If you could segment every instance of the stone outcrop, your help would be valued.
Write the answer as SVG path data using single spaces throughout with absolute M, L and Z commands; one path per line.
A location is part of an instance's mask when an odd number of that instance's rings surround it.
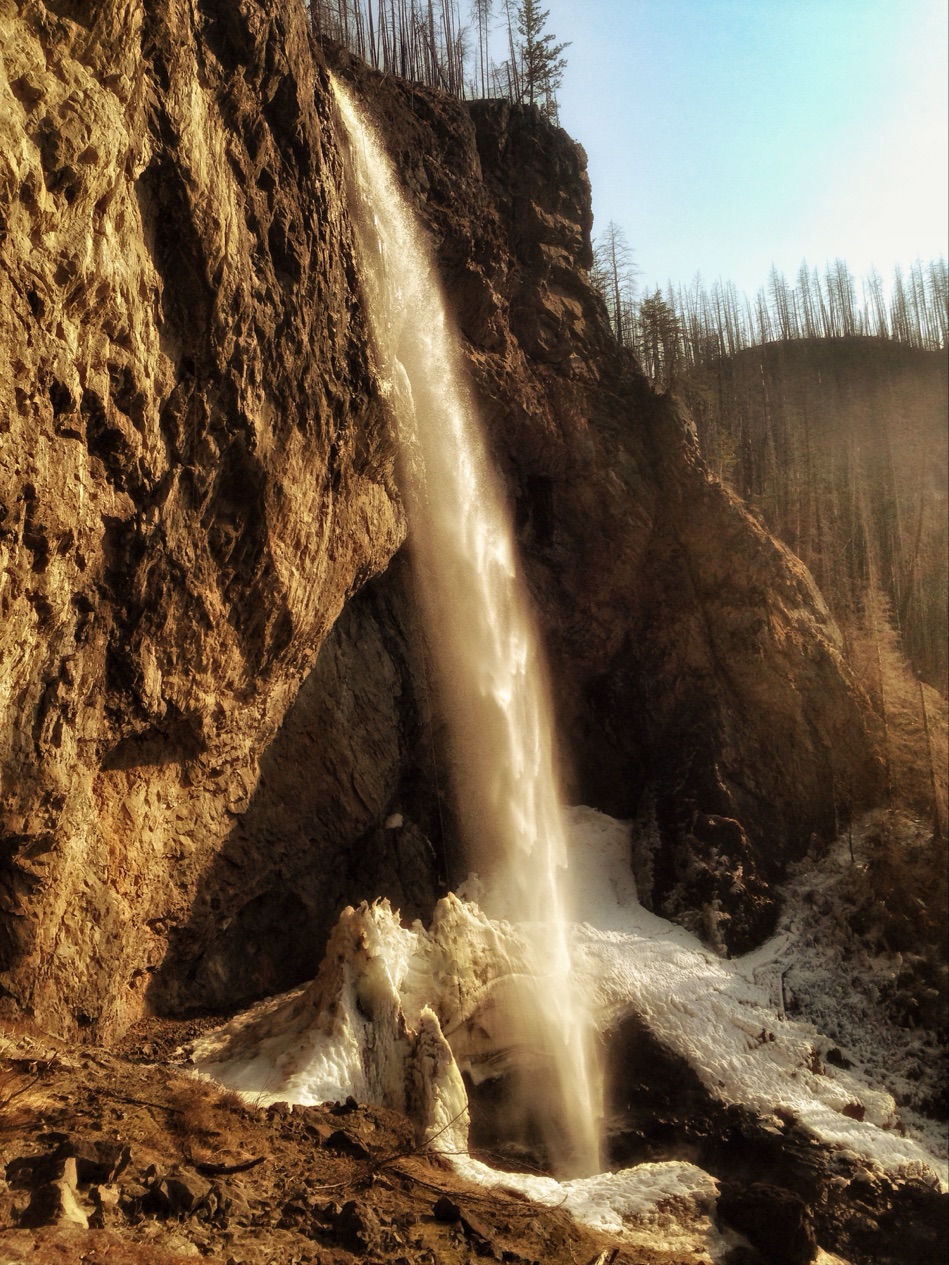
M 387 564 L 403 535 L 387 422 L 373 400 L 332 123 L 301 6 L 117 3 L 0 4 L 0 491 L 2 527 L 3 784 L 0 961 L 7 1003 L 60 1030 L 95 1028 L 106 1035 L 140 1013 L 150 975 L 166 956 L 168 931 L 187 918 L 199 887 L 253 796 L 260 760 L 350 592 Z
M 390 420 L 375 387 L 342 188 L 342 157 L 325 68 L 296 3 L 0 0 L 0 675 L 3 702 L 0 878 L 0 975 L 5 1007 L 62 1032 L 112 1036 L 149 1008 L 171 1013 L 230 1007 L 310 976 L 340 904 L 381 894 L 424 916 L 440 879 L 458 874 L 440 738 L 403 558 L 389 566 L 404 537 Z M 782 864 L 832 827 L 835 801 L 873 791 L 874 765 L 863 727 L 861 698 L 842 660 L 832 623 L 805 570 L 704 470 L 686 420 L 614 346 L 589 278 L 591 216 L 582 151 L 530 110 L 457 100 L 369 73 L 338 53 L 335 66 L 365 97 L 433 240 L 516 523 L 551 663 L 572 795 L 619 814 L 650 811 L 652 901 L 671 911 L 710 910 L 722 947 L 738 949 L 766 931 Z

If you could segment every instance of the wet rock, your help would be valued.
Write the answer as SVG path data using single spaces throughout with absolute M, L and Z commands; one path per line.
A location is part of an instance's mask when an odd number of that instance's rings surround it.
M 75 1159 L 69 1158 L 61 1163 L 62 1174 L 57 1180 L 40 1183 L 33 1191 L 28 1205 L 20 1218 L 20 1224 L 25 1227 L 34 1228 L 42 1226 L 69 1225 L 85 1229 L 89 1227 L 89 1217 L 77 1198 Z
M 717 1206 L 718 1217 L 741 1232 L 771 1265 L 810 1265 L 816 1255 L 817 1243 L 810 1217 L 803 1200 L 791 1191 L 760 1183 L 745 1185 L 723 1183 Z

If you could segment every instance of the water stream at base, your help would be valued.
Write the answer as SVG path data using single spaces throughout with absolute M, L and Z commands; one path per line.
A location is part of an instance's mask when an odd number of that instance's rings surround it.
M 401 490 L 405 497 L 421 606 L 450 728 L 455 787 L 469 860 L 487 883 L 482 903 L 489 914 L 518 923 L 527 937 L 531 974 L 521 972 L 515 1000 L 504 1017 L 507 1045 L 522 1060 L 513 1109 L 522 1117 L 524 1137 L 540 1136 L 558 1176 L 578 1176 L 599 1171 L 602 1092 L 591 1023 L 572 978 L 567 932 L 565 827 L 555 767 L 547 682 L 516 561 L 512 529 L 488 459 L 457 343 L 424 238 L 374 131 L 346 89 L 334 80 L 334 90 L 351 149 L 347 183 L 357 242 L 357 260 L 380 377 L 390 394 L 403 448 Z

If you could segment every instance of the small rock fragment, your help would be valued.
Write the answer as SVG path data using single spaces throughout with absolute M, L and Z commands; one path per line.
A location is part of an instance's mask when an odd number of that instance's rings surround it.
M 337 1130 L 327 1138 L 325 1145 L 327 1149 L 360 1160 L 366 1160 L 370 1158 L 370 1152 L 359 1140 L 342 1130 Z
M 51 1225 L 72 1224 L 84 1229 L 89 1227 L 89 1218 L 78 1202 L 73 1188 L 67 1180 L 61 1179 L 54 1182 L 45 1183 L 34 1190 L 29 1203 L 21 1218 L 20 1224 L 25 1227 L 32 1228 Z
M 460 1206 L 447 1196 L 443 1195 L 433 1205 L 433 1215 L 439 1222 L 450 1223 L 459 1222 L 462 1218 L 462 1212 Z

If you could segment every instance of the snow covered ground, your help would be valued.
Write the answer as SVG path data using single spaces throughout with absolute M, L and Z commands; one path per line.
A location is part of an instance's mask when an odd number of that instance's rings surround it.
M 914 1111 L 914 1104 L 944 1099 L 946 1078 L 945 1055 L 931 1031 L 895 1025 L 880 998 L 890 990 L 905 964 L 901 953 L 870 949 L 870 936 L 855 936 L 847 916 L 853 910 L 853 875 L 866 868 L 868 856 L 867 836 L 877 826 L 872 815 L 856 827 L 850 840 L 842 836 L 819 864 L 804 863 L 785 889 L 785 908 L 774 938 L 742 961 L 741 968 L 762 982 L 769 980 L 774 996 L 795 1015 L 810 1021 L 867 1083 L 884 1085 L 897 1099 L 902 1126 L 938 1155 L 947 1151 L 946 1129 Z M 905 847 L 913 847 L 914 835 L 925 836 L 927 829 L 908 820 L 902 823 Z
M 843 961 L 847 945 L 841 934 L 820 933 L 800 896 L 807 882 L 792 885 L 777 934 L 757 951 L 736 960 L 722 960 L 684 929 L 644 910 L 638 903 L 628 861 L 628 827 L 591 809 L 571 809 L 574 856 L 583 855 L 577 904 L 576 967 L 596 991 L 596 1009 L 607 1029 L 632 1009 L 660 1041 L 690 1063 L 708 1089 L 725 1103 L 745 1104 L 764 1117 L 790 1112 L 820 1139 L 872 1161 L 891 1173 L 921 1167 L 947 1179 L 945 1135 L 933 1122 L 903 1120 L 884 1077 L 888 1049 L 900 1043 L 913 1044 L 914 1037 L 886 1023 L 860 995 L 855 963 Z M 803 996 L 805 980 L 818 1002 L 803 1018 L 790 1018 L 785 1010 L 783 981 L 792 970 Z M 826 1062 L 826 1054 L 845 1040 L 852 1068 L 845 1069 Z M 835 1010 L 836 1032 L 828 1038 L 809 1018 Z M 826 868 L 842 863 L 836 853 Z
M 906 1085 L 887 1083 L 887 1068 L 897 1067 L 897 1082 L 914 1058 L 913 1035 L 886 1023 L 861 996 L 860 972 L 875 965 L 858 963 L 835 921 L 814 914 L 820 905 L 804 895 L 845 863 L 838 852 L 792 885 L 777 935 L 744 959 L 722 960 L 686 930 L 641 908 L 631 873 L 629 825 L 584 807 L 568 813 L 575 888 L 573 965 L 601 1032 L 607 1033 L 634 1014 L 667 1049 L 687 1061 L 713 1096 L 725 1104 L 740 1104 L 776 1126 L 791 1118 L 829 1145 L 892 1174 L 912 1175 L 947 1186 L 946 1140 L 936 1125 L 898 1110 L 892 1091 L 902 1095 Z M 439 902 L 431 926 L 404 928 L 385 902 L 343 913 L 314 983 L 254 1008 L 196 1045 L 193 1056 L 197 1069 L 259 1101 L 323 1102 L 355 1097 L 405 1110 L 416 1122 L 421 1139 L 451 1155 L 464 1173 L 485 1184 L 515 1186 L 542 1203 L 565 1204 L 580 1220 L 631 1239 L 717 1253 L 724 1246 L 710 1220 L 717 1184 L 697 1166 L 680 1162 L 653 1164 L 566 1182 L 496 1172 L 466 1156 L 468 1117 L 463 1071 L 476 1083 L 537 1055 L 505 1041 L 505 999 L 524 966 L 524 936 L 517 926 L 487 919 L 476 904 L 452 895 Z M 784 1002 L 791 988 L 801 1007 L 792 1018 Z M 824 1017 L 830 1034 L 813 1022 Z

